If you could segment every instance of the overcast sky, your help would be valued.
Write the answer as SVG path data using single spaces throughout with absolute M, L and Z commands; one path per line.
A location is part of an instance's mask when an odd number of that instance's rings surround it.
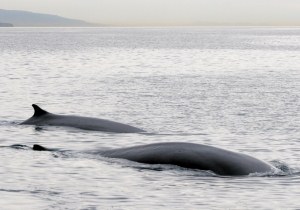
M 31 11 L 58 15 L 66 17 L 80 19 L 95 23 L 99 23 L 111 25 L 194 25 L 206 23 L 250 24 L 287 25 L 300 25 L 300 0 L 1 0 L 0 5 L 0 9 L 10 9 Z

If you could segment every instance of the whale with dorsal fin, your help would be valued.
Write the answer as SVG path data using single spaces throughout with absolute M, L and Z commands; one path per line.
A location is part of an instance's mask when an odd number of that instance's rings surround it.
M 115 149 L 101 150 L 97 151 L 93 150 L 91 154 L 99 155 L 104 157 L 125 159 L 136 162 L 148 164 L 161 164 L 174 165 L 186 168 L 203 170 L 207 171 L 211 171 L 218 175 L 231 176 L 237 176 L 248 175 L 254 173 L 265 173 L 270 172 L 275 169 L 272 165 L 248 155 L 243 154 L 215 147 L 200 144 L 180 142 L 166 142 L 164 143 L 158 143 L 136 146 Z M 38 151 L 60 151 L 56 149 L 50 149 L 40 145 L 35 144 L 32 149 Z
M 32 117 L 25 121 L 20 124 L 25 125 L 49 126 L 63 126 L 72 127 L 80 129 L 98 131 L 110 132 L 123 133 L 136 133 L 145 132 L 144 130 L 128 125 L 108 120 L 96 118 L 79 116 L 69 115 L 63 115 L 53 114 L 44 110 L 37 105 L 32 103 L 34 109 L 34 113 Z

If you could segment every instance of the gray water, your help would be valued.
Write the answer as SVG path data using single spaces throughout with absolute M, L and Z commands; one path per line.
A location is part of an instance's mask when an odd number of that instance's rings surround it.
M 300 28 L 230 28 L 0 28 L 0 35 L 0 111 L 0 146 L 19 144 L 30 146 L 38 144 L 52 148 L 69 149 L 69 153 L 43 152 L 7 147 L 0 148 L 0 209 L 300 209 L 300 203 L 300 136 Z M 278 167 L 278 171 L 239 177 L 220 177 L 207 172 L 160 165 L 152 166 L 121 160 L 114 160 L 86 154 L 82 151 L 138 145 L 158 142 L 189 142 L 209 145 L 248 154 Z M 55 114 L 74 114 L 108 119 L 132 125 L 147 130 L 147 134 L 121 134 L 87 131 L 69 128 L 22 126 L 17 124 L 33 115 L 33 102 Z

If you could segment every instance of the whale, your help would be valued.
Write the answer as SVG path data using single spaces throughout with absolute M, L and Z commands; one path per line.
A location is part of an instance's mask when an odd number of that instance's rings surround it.
M 219 148 L 200 144 L 181 142 L 168 142 L 164 143 L 158 143 L 135 146 L 116 149 L 103 150 L 99 151 L 94 151 L 93 154 L 101 155 L 101 156 L 109 158 L 125 159 L 127 160 L 145 164 L 150 164 L 173 165 L 190 169 L 197 169 L 206 171 L 210 171 L 218 175 L 227 176 L 241 176 L 256 173 L 266 173 L 272 171 L 273 166 L 263 161 L 248 155 Z M 38 151 L 55 151 L 57 150 L 47 148 L 37 144 L 31 149 Z
M 125 124 L 104 119 L 71 115 L 65 115 L 53 114 L 41 108 L 36 104 L 32 104 L 33 110 L 34 108 L 34 113 L 32 117 L 19 124 L 24 125 L 50 126 L 64 126 L 76 128 L 85 130 L 100 131 L 106 132 L 125 133 L 140 133 L 145 131 L 139 128 Z

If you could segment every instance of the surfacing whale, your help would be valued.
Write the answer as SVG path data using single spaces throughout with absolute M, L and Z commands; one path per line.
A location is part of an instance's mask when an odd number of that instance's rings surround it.
M 129 147 L 125 148 L 93 152 L 95 154 L 110 158 L 119 158 L 141 163 L 150 164 L 163 164 L 174 165 L 186 168 L 197 169 L 214 172 L 215 174 L 227 176 L 235 176 L 248 175 L 252 173 L 261 173 L 270 172 L 274 167 L 267 163 L 247 155 L 209 146 L 199 144 L 189 143 L 172 142 L 170 143 L 160 143 Z M 43 151 L 55 151 L 55 150 L 46 148 L 40 145 L 34 145 L 32 150 Z
M 65 126 L 77 128 L 86 130 L 101 131 L 107 132 L 126 133 L 136 133 L 145 132 L 144 130 L 128 125 L 108 120 L 88 117 L 75 116 L 71 115 L 59 115 L 50 113 L 42 109 L 38 105 L 32 104 L 34 111 L 34 115 L 27 120 L 20 124 L 27 125 L 36 125 L 41 126 L 45 125 L 50 126 Z

